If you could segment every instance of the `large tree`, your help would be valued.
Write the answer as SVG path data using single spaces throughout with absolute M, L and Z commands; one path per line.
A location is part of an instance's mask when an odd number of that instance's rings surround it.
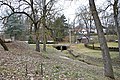
M 4 24 L 4 28 L 5 34 L 9 34 L 11 38 L 13 36 L 16 38 L 14 39 L 19 39 L 19 38 L 22 34 L 24 28 L 25 30 L 25 26 L 24 26 L 20 17 L 20 15 L 15 15 L 17 14 L 13 15 L 7 20 L 8 21 Z
M 84 7 L 80 7 L 79 10 L 78 14 L 76 15 L 79 16 L 81 19 L 81 21 L 82 19 L 84 23 L 86 28 L 88 38 L 89 36 L 90 38 L 90 32 L 89 28 L 90 30 L 89 21 L 91 21 L 91 15 L 89 10 L 90 9 L 86 7 L 88 6 L 82 6 Z
M 53 33 L 55 42 L 56 41 L 62 41 L 63 39 L 63 37 L 64 39 L 68 32 L 68 24 L 65 22 L 67 21 L 64 15 L 60 15 L 62 16 L 56 18 L 52 25 L 52 28 L 51 26 Z
M 108 48 L 107 44 L 103 31 L 102 25 L 100 20 L 98 16 L 98 12 L 97 12 L 94 0 L 89 0 L 90 9 L 95 23 L 97 30 L 99 40 L 102 53 L 104 66 L 104 75 L 107 77 L 114 79 L 113 68 L 112 67 L 111 60 L 109 52 L 109 48 Z
M 117 29 L 118 42 L 119 52 L 119 59 L 120 57 L 120 28 L 118 20 L 118 13 L 119 15 L 118 10 L 118 0 L 114 0 L 113 8 L 114 16 L 115 25 Z
M 84 25 L 86 29 L 87 33 L 86 35 L 85 35 L 88 40 L 89 43 L 91 28 L 92 30 L 92 20 L 93 22 L 92 15 L 91 14 L 88 6 L 81 6 L 77 9 L 79 10 L 76 12 L 76 17 L 79 17 L 79 21 L 81 21 L 86 25 Z
M 45 27 L 46 21 L 46 17 L 52 8 L 54 4 L 55 0 L 50 0 L 46 2 L 46 0 L 28 0 L 30 1 L 26 0 L 18 0 L 16 1 L 12 0 L 14 1 L 6 0 L 1 0 L 0 2 L 0 6 L 7 6 L 7 8 L 8 8 L 12 11 L 10 15 L 7 16 L 9 17 L 2 17 L 2 19 L 9 18 L 11 15 L 16 14 L 23 14 L 30 18 L 30 19 L 32 23 L 32 25 L 34 28 L 36 40 L 35 43 L 36 41 L 36 51 L 40 51 L 39 40 L 39 31 L 40 25 L 38 25 L 42 23 L 43 25 L 43 30 Z M 46 45 L 45 40 L 45 31 L 43 32 L 44 36 L 44 45 L 45 47 L 46 46 L 45 43 Z M 46 48 L 44 47 L 44 50 L 46 50 Z

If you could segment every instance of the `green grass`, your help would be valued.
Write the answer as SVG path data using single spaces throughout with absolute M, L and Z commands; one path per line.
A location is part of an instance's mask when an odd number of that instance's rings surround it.
M 34 50 L 36 46 L 36 45 L 37 44 L 29 44 Z M 52 46 L 52 44 L 46 44 L 47 48 L 51 48 Z M 40 44 L 40 48 L 43 48 L 43 44 Z
M 93 57 L 101 58 L 101 51 L 99 50 L 93 50 L 85 47 L 84 44 L 77 44 L 76 47 L 75 51 L 76 51 L 81 54 L 82 54 Z
M 118 47 L 118 43 L 114 42 L 109 42 L 107 43 L 109 47 Z
M 47 52 L 44 52 L 43 56 L 47 58 L 51 57 L 47 55 L 50 54 L 55 54 L 53 53 L 57 54 L 61 53 L 65 54 L 64 56 L 71 58 L 74 60 L 80 60 L 78 61 L 84 60 L 86 62 L 91 63 L 88 65 L 94 65 L 99 67 L 103 67 L 102 56 L 102 52 L 99 50 L 95 50 L 89 49 L 84 46 L 85 45 L 81 43 L 79 44 L 72 44 L 70 49 L 74 50 L 72 51 L 80 55 L 82 56 L 76 58 L 72 56 L 69 54 L 68 55 L 68 51 L 64 51 L 62 52 L 58 51 L 51 46 L 53 45 L 47 45 Z M 67 77 L 71 76 L 72 79 L 72 76 L 74 80 L 76 78 L 74 77 L 79 77 L 81 74 L 81 78 L 83 76 L 88 76 L 84 79 L 89 80 L 97 80 L 99 76 L 95 74 L 94 73 L 94 72 L 86 70 L 85 72 L 83 68 L 82 70 L 81 68 L 81 72 L 83 70 L 83 71 L 82 73 L 69 71 L 69 68 L 68 71 L 63 72 L 65 73 L 61 73 L 63 74 Z M 59 76 L 61 70 L 64 69 L 63 65 L 56 65 L 52 67 L 53 69 L 53 71 L 51 75 L 55 77 L 53 78 L 57 78 L 55 79 L 57 80 Z M 116 59 L 119 55 L 118 56 L 118 52 L 110 52 L 110 54 L 112 58 L 112 60 L 116 60 Z M 114 67 L 114 72 L 116 77 L 118 77 L 120 73 L 119 74 L 119 69 L 115 68 Z M 116 46 L 117 43 L 107 43 L 112 46 Z M 33 44 L 29 46 L 33 47 L 35 50 L 35 44 L 33 45 Z M 43 45 L 40 45 L 40 46 L 42 50 Z M 96 59 L 91 59 L 94 58 Z M 115 62 L 114 65 L 116 64 Z
M 32 47 L 31 48 L 35 49 L 36 45 L 34 44 L 28 44 Z
M 99 50 L 93 50 L 85 47 L 84 44 L 77 44 L 76 47 L 77 45 L 76 51 L 82 54 L 93 57 L 101 58 L 102 56 L 102 52 Z M 112 58 L 114 58 L 118 56 L 120 55 L 118 54 L 120 53 L 116 52 L 111 51 L 110 54 Z M 116 46 L 118 44 L 116 43 L 108 43 L 111 47 Z M 96 46 L 96 45 L 95 44 L 95 46 Z M 113 45 L 114 46 L 112 46 L 112 45 Z
M 105 35 L 106 40 L 109 41 L 117 40 L 117 38 L 118 40 L 117 35 Z M 98 43 L 99 42 L 98 39 L 98 35 L 94 35 L 92 36 L 93 38 L 93 42 Z
M 102 52 L 99 50 L 93 50 L 85 47 L 84 44 L 77 44 L 73 45 L 75 47 L 71 48 L 75 51 L 72 53 L 80 55 L 79 57 L 75 58 L 72 56 L 68 55 L 68 57 L 71 57 L 73 59 L 77 59 L 77 60 L 85 62 L 89 64 L 98 66 L 102 67 L 103 66 L 102 57 Z M 119 52 L 115 52 L 111 51 L 110 54 L 111 57 L 114 65 L 119 64 L 115 61 L 118 61 Z
M 87 58 L 91 57 L 92 59 L 92 57 L 97 59 L 101 59 L 102 61 L 102 52 L 99 50 L 93 50 L 85 47 L 83 43 L 79 43 L 81 44 L 73 44 L 71 48 L 69 48 L 73 50 L 75 54 L 81 55 L 81 57 L 77 58 L 82 60 L 86 60 L 91 63 L 93 62 L 88 60 L 90 59 Z M 48 53 L 53 54 L 53 53 L 57 54 L 59 52 L 57 50 L 52 47 L 52 45 L 47 45 L 47 52 L 44 52 L 43 56 L 46 58 L 49 58 Z M 114 59 L 118 58 L 119 54 L 119 52 L 115 52 L 111 51 L 110 54 L 111 58 Z M 70 57 L 68 58 L 77 59 L 71 56 L 71 55 L 65 53 L 68 53 L 67 51 L 64 51 L 62 52 L 66 54 L 66 56 Z M 112 46 L 112 45 L 116 46 L 116 43 L 107 43 Z M 31 47 L 35 48 L 35 44 L 33 45 L 34 44 L 30 45 Z M 42 50 L 43 45 L 40 45 L 40 46 Z M 100 63 L 96 63 L 94 64 L 98 64 Z
M 108 47 L 118 47 L 118 43 L 114 42 L 107 42 Z M 99 47 L 100 45 L 101 44 L 98 43 L 94 44 L 95 46 Z
M 76 51 L 76 53 L 84 54 L 85 55 L 98 58 L 102 58 L 102 52 L 99 50 L 93 50 L 85 47 L 83 43 L 78 44 L 72 45 L 75 47 L 71 49 L 75 50 L 73 51 Z M 54 53 L 56 49 L 53 48 L 52 45 L 47 45 L 47 52 Z M 111 57 L 114 58 L 118 56 L 119 56 L 118 53 L 119 52 L 110 52 Z M 118 46 L 117 45 L 117 43 L 112 42 L 108 42 L 108 45 L 112 47 Z M 31 47 L 35 49 L 35 44 L 30 44 Z M 40 45 L 41 50 L 43 47 L 43 45 Z M 94 45 L 96 46 L 100 45 L 98 44 L 98 43 Z

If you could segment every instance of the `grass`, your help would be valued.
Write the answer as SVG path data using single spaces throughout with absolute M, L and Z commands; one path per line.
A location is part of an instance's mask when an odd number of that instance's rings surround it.
M 102 56 L 101 55 L 101 51 L 99 50 L 93 50 L 85 47 L 84 44 L 80 43 L 82 44 L 78 44 L 74 45 L 77 47 L 73 48 L 73 49 L 79 53 L 89 56 L 94 57 L 101 58 Z
M 109 42 L 107 43 L 109 47 L 118 47 L 118 43 L 116 42 Z
M 36 77 L 39 75 L 41 75 L 41 72 L 43 72 L 43 77 L 45 78 L 41 80 L 106 80 L 104 79 L 103 70 L 103 66 L 101 66 L 102 62 L 103 61 L 99 62 L 98 60 L 90 59 L 93 58 L 97 59 L 100 58 L 101 60 L 101 51 L 97 50 L 92 50 L 85 47 L 84 48 L 84 44 L 72 44 L 70 49 L 73 49 L 73 53 L 74 52 L 81 56 L 77 57 L 71 58 L 71 55 L 67 53 L 69 52 L 67 50 L 62 52 L 57 50 L 52 47 L 52 45 L 47 45 L 47 52 L 43 52 L 43 51 L 39 53 L 38 51 L 37 53 L 34 51 L 24 52 L 24 54 L 21 50 L 21 55 L 17 55 L 17 54 L 10 55 L 11 53 L 9 55 L 5 54 L 3 54 L 8 57 L 7 58 L 5 57 L 3 58 L 8 61 L 7 66 L 0 66 L 0 73 L 2 72 L 3 74 L 6 73 L 11 76 L 12 76 L 14 75 L 16 78 L 14 79 L 18 79 L 17 77 L 22 77 L 19 79 L 23 80 L 29 80 L 26 78 L 28 77 L 30 77 L 29 75 L 26 77 L 25 75 L 26 73 L 26 68 L 28 73 L 29 74 L 35 75 L 33 76 Z M 120 72 L 119 67 L 115 68 L 114 70 L 115 76 L 119 78 Z M 115 59 L 117 55 L 112 52 L 113 59 L 114 57 Z M 69 56 L 70 55 L 70 57 L 67 59 L 61 57 L 65 57 Z M 35 50 L 35 44 L 33 45 L 30 46 L 33 47 Z M 91 63 L 93 64 L 86 64 L 86 62 Z M 79 61 L 81 60 L 87 61 L 85 62 Z M 9 56 L 11 60 L 7 59 Z M 42 51 L 42 45 L 40 45 Z M 11 80 L 11 78 L 10 76 L 10 79 L 7 80 Z M 15 53 L 19 53 L 17 52 L 15 51 Z M 41 68 L 41 64 L 42 62 L 42 66 Z M 33 79 L 36 80 L 38 79 Z M 27 64 L 27 68 L 26 66 Z M 2 53 L 1 54 L 3 55 Z
M 79 43 L 81 44 L 75 44 L 71 45 L 74 46 L 70 49 L 74 49 L 73 50 L 77 52 L 75 53 L 78 53 L 83 54 L 87 56 L 99 58 L 102 58 L 102 54 L 100 50 L 93 50 L 85 47 L 83 43 Z M 54 53 L 55 51 L 55 49 L 51 46 L 53 45 L 47 45 L 47 52 Z M 112 51 L 110 52 L 111 58 L 115 58 L 119 56 L 118 53 L 119 52 L 114 52 Z M 117 43 L 112 42 L 108 42 L 108 45 L 112 47 L 118 46 L 117 45 Z M 35 49 L 35 44 L 30 44 L 31 47 Z M 40 46 L 42 50 L 43 45 L 40 45 Z M 98 44 L 98 43 L 94 45 L 96 46 L 100 45 Z
M 107 42 L 108 47 L 118 47 L 118 43 L 114 42 Z M 94 45 L 99 47 L 100 45 L 101 44 L 98 43 L 94 44 Z
M 76 44 L 71 46 L 73 46 L 71 49 L 75 51 L 72 53 L 79 55 L 79 56 L 74 58 L 72 55 L 68 55 L 67 53 L 68 57 L 69 57 L 73 59 L 76 59 L 84 62 L 88 64 L 99 66 L 103 67 L 101 66 L 103 66 L 102 57 L 102 52 L 99 50 L 93 50 L 85 47 L 84 44 Z M 119 64 L 115 61 L 118 61 L 119 52 L 115 52 L 111 51 L 110 53 L 111 59 L 112 57 L 113 65 Z M 110 43 L 109 43 L 110 45 L 112 44 Z
M 100 57 L 103 57 L 101 56 L 102 54 L 100 50 L 92 50 L 92 49 L 89 49 L 85 47 L 84 44 L 79 44 L 77 45 L 77 51 L 79 51 L 81 53 L 89 56 L 101 58 Z M 110 52 L 111 57 L 113 58 L 118 56 L 118 52 L 113 52 L 113 51 Z M 116 46 L 116 43 L 108 43 L 111 47 Z M 114 44 L 114 45 L 113 44 Z M 113 45 L 113 46 L 112 45 Z
M 55 53 L 56 54 L 62 53 L 66 55 L 64 56 L 66 56 L 75 60 L 83 61 L 84 62 L 89 64 L 87 65 L 92 65 L 102 68 L 103 66 L 102 58 L 102 54 L 100 50 L 95 50 L 89 49 L 84 46 L 85 45 L 81 43 L 79 44 L 72 44 L 70 49 L 72 49 L 74 53 L 80 55 L 79 57 L 73 57 L 72 55 L 68 54 L 68 51 L 64 51 L 62 52 L 58 51 L 51 46 L 53 45 L 47 45 L 47 52 L 46 52 L 42 55 L 49 57 L 48 55 L 51 54 Z M 83 79 L 87 80 L 98 80 L 98 75 L 94 74 L 96 73 L 93 73 L 97 71 L 91 72 L 93 71 L 89 71 L 87 70 L 81 69 L 82 73 L 79 72 L 69 71 L 69 68 L 68 71 L 63 72 L 62 75 L 63 73 L 65 77 L 67 77 L 71 76 L 71 78 L 75 79 L 75 77 L 81 77 L 79 76 L 83 77 L 87 76 L 87 77 Z M 118 80 L 119 80 L 119 75 L 120 75 L 119 71 L 120 71 L 118 67 L 116 69 L 116 65 L 120 65 L 118 63 L 114 62 L 115 59 L 115 61 L 118 60 L 119 53 L 117 52 L 110 52 L 111 57 L 113 61 L 114 68 L 114 73 L 116 78 L 118 78 Z M 60 71 L 64 69 L 65 68 L 61 65 L 56 65 L 52 67 L 53 69 L 53 74 L 50 76 L 55 76 L 53 77 L 57 79 L 56 80 L 58 79 L 60 72 Z M 111 46 L 115 46 L 118 44 L 116 43 L 108 43 L 110 47 Z M 31 45 L 31 46 L 35 48 L 35 45 Z M 42 45 L 40 45 L 41 47 L 42 49 Z M 95 44 L 98 45 L 100 44 Z
M 102 52 L 99 50 L 93 50 L 85 47 L 83 43 L 79 43 L 81 44 L 72 44 L 70 49 L 72 49 L 74 54 L 79 55 L 81 56 L 77 57 L 77 58 L 69 54 L 68 51 L 64 51 L 62 52 L 66 54 L 64 55 L 70 58 L 79 60 L 85 62 L 89 64 L 100 66 L 103 66 L 102 57 Z M 42 54 L 44 58 L 50 59 L 49 58 L 48 54 L 50 53 L 50 54 L 54 53 L 57 54 L 58 53 L 57 50 L 52 47 L 52 45 L 47 45 L 47 52 L 44 52 L 44 54 Z M 110 52 L 111 57 L 114 62 L 115 60 L 116 59 L 117 59 L 119 55 L 119 53 L 117 52 Z M 116 46 L 116 43 L 107 43 L 111 46 L 113 45 Z M 32 44 L 31 46 L 35 48 L 35 45 Z M 44 47 L 42 45 L 39 46 Z

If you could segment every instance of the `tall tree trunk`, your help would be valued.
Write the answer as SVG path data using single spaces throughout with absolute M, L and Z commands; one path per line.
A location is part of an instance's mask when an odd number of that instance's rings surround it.
M 119 60 L 120 58 L 120 29 L 118 21 L 118 5 L 117 7 L 118 3 L 118 0 L 114 0 L 113 10 L 114 14 L 115 25 L 117 29 L 118 42 L 119 52 Z
M 46 37 L 46 33 L 45 30 L 46 32 L 45 28 L 46 24 L 46 20 L 45 17 L 46 19 L 46 14 L 47 10 L 45 9 L 47 8 L 45 4 L 46 2 L 46 0 L 44 0 L 43 3 L 43 51 L 46 51 L 46 40 L 47 42 Z
M 37 28 L 37 24 L 35 24 L 35 30 L 36 42 L 36 51 L 40 52 L 40 48 L 39 41 L 39 28 Z
M 40 48 L 39 41 L 39 37 L 37 33 L 36 36 L 36 51 L 40 52 Z
M 103 30 L 102 25 L 98 16 L 98 11 L 97 13 L 96 7 L 94 1 L 95 0 L 89 0 L 90 9 L 92 13 L 93 17 L 97 30 L 99 40 L 101 49 L 102 51 L 103 60 L 104 66 L 104 75 L 107 77 L 114 79 L 113 68 L 112 67 L 111 60 L 109 52 L 109 48 L 108 48 L 106 40 L 104 34 Z
M 75 24 L 76 16 L 73 21 L 73 37 L 74 35 L 73 42 L 74 43 L 76 43 L 77 39 L 76 41 L 76 35 Z M 69 29 L 69 39 L 71 39 L 70 42 L 71 40 L 70 44 L 71 42 L 72 44 L 72 37 L 71 31 L 72 29 Z M 69 23 L 70 18 L 69 20 L 68 18 L 68 26 L 70 26 Z
M 92 19 L 90 15 L 90 33 L 92 29 Z M 90 36 L 91 36 L 91 33 Z M 91 14 L 90 14 L 91 15 Z
M 30 0 L 30 4 L 31 2 L 30 6 L 32 11 L 31 10 L 32 14 L 33 22 L 35 30 L 36 43 L 36 51 L 40 52 L 39 37 L 39 28 L 37 20 L 37 15 L 35 11 L 36 11 L 34 8 L 34 1 L 32 0 Z M 32 27 L 32 24 L 31 25 Z
M 47 42 L 46 38 L 45 25 L 43 25 L 43 51 L 46 51 L 46 40 Z
M 4 49 L 5 51 L 9 51 L 7 47 L 1 38 L 0 39 L 0 43 Z

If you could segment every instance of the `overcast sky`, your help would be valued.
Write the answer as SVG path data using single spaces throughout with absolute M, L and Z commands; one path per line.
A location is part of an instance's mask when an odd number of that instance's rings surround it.
M 83 5 L 87 5 L 90 3 L 88 1 L 90 0 L 72 0 L 74 1 L 70 0 L 59 0 L 59 3 L 62 7 L 63 5 L 64 11 L 63 9 L 64 14 L 68 20 L 69 17 L 71 23 L 73 21 L 75 17 L 75 13 L 78 7 Z M 96 0 L 95 4 L 96 2 L 96 5 L 101 6 L 99 5 L 105 4 L 105 1 L 107 0 Z
M 63 12 L 66 17 L 67 21 L 69 19 L 71 23 L 73 21 L 75 17 L 75 13 L 78 7 L 84 5 L 88 5 L 88 1 L 90 0 L 59 0 L 58 3 L 58 5 L 62 7 L 64 9 Z M 100 5 L 104 4 L 106 0 L 95 0 L 96 2 L 95 1 L 96 5 Z M 0 13 L 4 14 L 4 11 L 2 10 L 0 10 Z M 48 0 L 48 1 L 49 1 L 50 0 Z M 5 7 L 5 6 L 4 5 L 4 7 Z

